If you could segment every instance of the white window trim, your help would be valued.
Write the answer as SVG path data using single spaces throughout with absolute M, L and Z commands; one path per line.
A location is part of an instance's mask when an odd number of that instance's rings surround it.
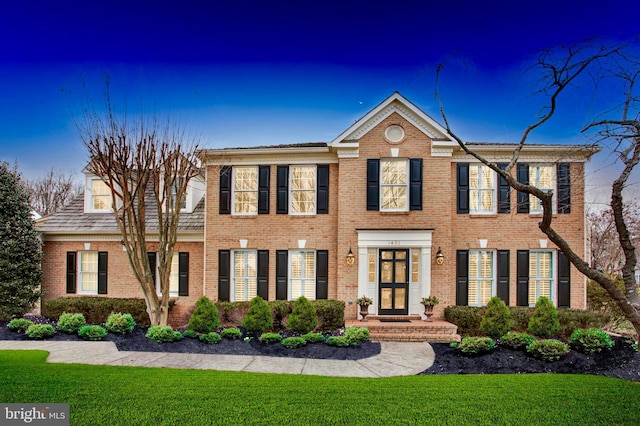
M 384 158 L 380 160 L 381 164 L 380 164 L 379 187 L 379 194 L 380 206 L 379 211 L 384 212 L 404 212 L 409 211 L 409 207 L 410 201 L 409 197 L 410 195 L 410 179 L 409 160 L 405 158 Z M 405 208 L 401 209 L 395 209 L 383 208 L 383 186 L 394 186 L 399 187 L 402 185 L 383 185 L 383 169 L 382 162 L 402 162 L 403 160 L 405 163 L 405 174 L 406 178 L 405 189 Z
M 112 212 L 112 208 L 102 209 L 95 209 L 94 206 L 93 183 L 96 181 L 103 181 L 99 178 L 94 176 L 89 176 L 86 178 L 85 191 L 85 212 L 90 213 L 107 213 Z M 110 203 L 112 199 L 110 196 Z
M 259 170 L 258 166 L 233 166 L 232 169 L 231 192 L 231 214 L 237 216 L 255 216 L 258 214 L 259 190 Z M 255 169 L 256 173 L 256 186 L 255 190 L 256 198 L 256 209 L 254 213 L 249 212 L 245 212 L 237 213 L 235 210 L 236 203 L 235 198 L 236 191 L 235 187 L 236 175 L 237 169 L 247 169 L 250 168 Z M 240 191 L 243 192 L 250 192 L 248 191 Z
M 317 165 L 299 164 L 289 165 L 288 182 L 288 209 L 289 215 L 300 216 L 308 216 L 317 214 L 318 202 L 317 196 L 318 190 L 318 180 Z M 292 195 L 292 182 L 293 176 L 292 169 L 295 167 L 314 168 L 314 205 L 315 207 L 313 212 L 293 212 L 292 209 L 293 198 Z
M 556 250 L 529 250 L 529 256 L 538 253 L 551 253 L 551 280 L 549 292 L 549 298 L 555 307 L 557 305 L 556 301 L 557 287 L 557 254 Z M 538 286 L 536 284 L 536 296 L 534 304 L 528 303 L 529 307 L 535 307 L 537 300 L 540 298 Z M 531 275 L 529 278 L 529 286 L 533 285 L 532 284 Z M 529 294 L 527 294 L 527 299 L 529 298 Z M 539 277 L 536 282 L 540 280 Z M 529 276 L 531 273 L 529 270 Z
M 481 180 L 481 173 L 483 168 L 489 168 L 493 175 L 493 187 L 490 191 L 493 193 L 491 210 L 471 210 L 471 196 L 469 202 L 469 215 L 488 215 L 497 214 L 497 185 L 498 177 L 496 172 L 492 170 L 487 166 L 483 164 L 479 163 L 478 164 L 472 163 L 469 167 L 480 167 L 478 175 L 478 186 L 477 190 L 479 199 L 478 200 L 478 206 L 482 206 L 482 199 L 481 197 L 482 191 L 488 191 L 488 188 L 484 188 L 480 187 Z M 469 186 L 469 195 L 473 189 Z
M 77 294 L 94 295 L 98 295 L 98 278 L 99 260 L 98 251 L 90 250 L 85 250 L 83 251 L 79 251 L 78 254 L 77 275 L 78 279 Z M 96 276 L 96 289 L 91 291 L 83 290 L 83 281 L 82 260 L 82 256 L 88 253 L 95 253 L 98 258 L 96 261 L 96 268 L 95 272 Z M 87 272 L 94 272 L 92 271 L 84 271 Z
M 240 252 L 247 253 L 252 253 L 255 255 L 256 263 L 256 277 L 255 275 L 256 283 L 256 295 L 257 295 L 258 268 L 257 265 L 257 250 L 245 249 L 240 249 L 236 250 L 232 250 L 231 263 L 231 278 L 230 289 L 230 302 L 236 302 L 236 290 L 235 286 L 236 282 L 235 267 L 235 255 Z M 254 296 L 252 296 L 242 301 L 250 301 Z
M 292 259 L 294 254 L 299 253 L 313 253 L 314 259 L 314 263 L 313 278 L 295 278 L 303 281 L 303 289 L 304 287 L 304 282 L 311 281 L 314 289 L 314 293 L 312 298 L 305 296 L 308 300 L 316 300 L 315 294 L 317 290 L 317 258 L 315 250 L 290 250 L 288 254 L 288 280 L 287 287 L 288 300 L 294 300 L 292 293 L 292 282 L 294 278 L 292 276 Z M 301 291 L 301 295 L 304 295 L 304 291 Z M 303 263 L 303 269 L 304 267 L 304 261 Z
M 557 212 L 557 168 L 555 164 L 541 163 L 529 163 L 529 179 L 531 175 L 531 168 L 547 167 L 551 167 L 552 171 L 552 188 L 546 190 L 552 191 L 554 195 L 552 199 L 552 212 L 555 213 Z M 529 213 L 532 215 L 539 215 L 543 214 L 542 206 L 539 210 L 532 210 L 532 199 L 537 197 L 530 194 L 529 197 Z M 531 182 L 531 179 L 528 180 L 530 184 L 536 187 L 538 187 Z M 541 201 L 540 204 L 541 207 Z
M 492 254 L 492 268 L 491 291 L 491 297 L 497 296 L 497 255 L 496 250 L 490 249 L 470 249 L 469 252 L 469 259 L 472 253 L 479 253 L 488 252 Z M 480 296 L 480 288 L 478 288 L 478 299 L 472 303 L 469 300 L 468 306 L 478 307 L 482 307 L 487 305 L 479 302 Z M 468 278 L 468 282 L 472 281 L 470 276 Z M 467 266 L 469 270 L 469 275 L 470 275 L 470 269 L 468 265 Z M 483 280 L 478 278 L 478 282 Z M 480 263 L 478 266 L 480 267 Z M 467 285 L 470 286 L 470 284 Z

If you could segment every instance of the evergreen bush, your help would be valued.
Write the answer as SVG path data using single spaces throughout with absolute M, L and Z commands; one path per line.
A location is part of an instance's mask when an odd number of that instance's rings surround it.
M 284 320 L 292 311 L 292 306 L 291 302 L 287 301 L 278 300 L 269 302 L 270 309 L 271 309 L 274 321 L 274 328 L 281 330 L 285 328 Z
M 570 352 L 568 345 L 560 341 L 551 339 L 550 339 L 536 341 L 527 347 L 527 351 L 534 357 L 547 361 L 554 361 L 563 357 Z
M 99 325 L 86 325 L 81 327 L 78 332 L 79 337 L 86 340 L 95 341 L 99 341 L 103 339 L 107 334 L 107 330 Z
M 232 339 L 238 339 L 242 337 L 242 333 L 239 329 L 234 327 L 230 327 L 225 329 L 220 333 L 223 338 Z
M 445 308 L 445 319 L 449 322 L 458 326 L 458 334 L 462 336 L 476 336 L 481 335 L 480 326 L 484 309 L 480 307 L 458 306 L 449 306 Z
M 307 342 L 306 340 L 301 337 L 289 337 L 282 340 L 282 345 L 289 349 L 293 349 L 301 347 L 306 346 Z
M 33 322 L 27 319 L 21 318 L 18 318 L 11 320 L 7 325 L 8 328 L 13 331 L 19 333 L 25 333 L 29 326 L 33 324 Z
M 528 329 L 531 334 L 543 338 L 550 338 L 555 334 L 559 327 L 558 314 L 556 309 L 552 302 L 545 296 L 539 298 L 536 304 L 536 309 L 532 315 L 528 325 Z
M 188 329 L 183 332 L 184 337 L 191 338 L 193 339 L 198 338 L 198 335 L 194 330 Z
M 199 340 L 205 343 L 210 344 L 215 344 L 219 342 L 222 338 L 219 333 L 211 332 L 209 333 L 202 334 L 199 336 Z
M 34 339 L 44 339 L 52 336 L 55 334 L 55 330 L 53 326 L 49 324 L 33 324 L 29 326 L 25 333 L 29 338 Z
M 206 296 L 202 296 L 197 300 L 195 309 L 189 320 L 188 326 L 197 332 L 202 333 L 208 333 L 214 331 L 220 323 L 220 319 L 218 315 L 218 308 Z
M 495 296 L 490 299 L 487 305 L 487 308 L 482 318 L 480 325 L 480 329 L 485 335 L 497 340 L 509 332 L 510 324 L 510 313 L 504 302 L 499 297 Z
M 159 343 L 172 342 L 180 340 L 184 337 L 179 331 L 175 331 L 171 326 L 163 326 L 153 325 L 147 330 L 146 337 L 154 341 Z
M 325 337 L 320 333 L 308 333 L 301 336 L 301 337 L 306 340 L 308 344 L 320 343 L 325 341 Z
M 282 335 L 281 335 L 277 333 L 264 333 L 259 337 L 259 341 L 267 344 L 280 343 L 283 339 Z
M 599 329 L 593 329 L 581 330 L 579 329 L 574 331 L 569 340 L 571 347 L 580 352 L 585 353 L 595 353 L 610 349 L 614 346 L 614 343 L 610 336 L 605 332 Z
M 531 335 L 526 333 L 510 332 L 503 336 L 500 340 L 500 344 L 506 347 L 516 350 L 526 349 L 530 345 L 537 340 Z
M 303 296 L 300 296 L 296 301 L 292 312 L 289 317 L 287 325 L 294 332 L 302 334 L 307 334 L 317 327 L 318 322 L 315 308 L 311 302 Z
M 350 346 L 357 346 L 365 342 L 369 341 L 370 337 L 370 333 L 367 327 L 350 327 L 345 330 L 344 335 L 346 339 Z
M 136 323 L 132 315 L 127 313 L 120 313 L 112 312 L 109 316 L 107 320 L 105 325 L 108 331 L 115 333 L 124 334 L 132 332 L 135 327 Z
M 350 346 L 350 342 L 348 340 L 345 336 L 331 336 L 326 339 L 326 344 L 330 346 L 341 347 L 346 347 Z
M 60 316 L 57 322 L 57 329 L 65 333 L 74 334 L 78 332 L 80 328 L 86 325 L 86 321 L 83 315 L 79 313 L 69 313 L 63 312 Z
M 249 309 L 242 322 L 242 326 L 246 332 L 251 333 L 259 334 L 263 333 L 273 326 L 273 320 L 271 310 L 268 304 L 260 296 L 256 296 L 251 300 Z
M 344 301 L 332 300 L 314 300 L 312 303 L 316 310 L 317 316 L 319 320 L 318 329 L 325 331 L 334 331 L 344 327 L 344 319 L 345 305 Z
M 495 348 L 495 341 L 488 337 L 464 337 L 458 347 L 458 348 L 462 353 L 470 355 L 475 355 L 487 352 L 489 352 Z

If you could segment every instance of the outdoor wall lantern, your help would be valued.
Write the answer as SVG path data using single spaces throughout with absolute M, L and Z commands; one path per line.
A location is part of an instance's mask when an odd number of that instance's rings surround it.
M 352 251 L 351 246 L 346 257 L 346 261 L 347 265 L 351 266 L 354 265 L 355 261 L 355 257 Z
M 440 247 L 438 247 L 438 249 L 436 253 L 436 262 L 438 265 L 442 265 L 444 262 L 445 258 L 442 252 Z

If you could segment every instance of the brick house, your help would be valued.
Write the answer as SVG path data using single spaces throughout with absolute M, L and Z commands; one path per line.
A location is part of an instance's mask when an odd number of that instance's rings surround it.
M 257 294 L 266 299 L 326 298 L 346 301 L 346 319 L 357 319 L 356 299 L 364 294 L 375 300 L 369 311 L 378 316 L 419 315 L 424 311 L 419 299 L 432 294 L 441 299 L 434 316 L 441 319 L 446 305 L 484 306 L 492 296 L 499 296 L 509 305 L 533 305 L 539 296 L 549 296 L 557 307 L 586 308 L 586 281 L 537 227 L 541 214 L 538 200 L 513 191 L 492 171 L 464 153 L 443 127 L 396 91 L 330 142 L 227 149 L 207 149 L 199 152 L 206 173 L 192 183 L 182 217 L 171 282 L 172 296 L 178 298 L 171 319 L 179 323 L 200 296 L 229 301 L 249 300 Z M 143 296 L 128 265 L 115 224 L 105 206 L 105 185 L 94 176 L 87 175 L 85 196 L 58 213 L 37 223 L 44 239 L 44 288 L 46 298 L 90 294 L 118 297 Z M 597 150 L 587 146 L 527 145 L 512 172 L 518 179 L 555 192 L 554 228 L 579 252 L 586 251 L 584 197 L 584 165 Z M 491 161 L 506 163 L 510 158 L 514 144 L 469 143 Z M 346 260 L 353 253 L 354 263 Z

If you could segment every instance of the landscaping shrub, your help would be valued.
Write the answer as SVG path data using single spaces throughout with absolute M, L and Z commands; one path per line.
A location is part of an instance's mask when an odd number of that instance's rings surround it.
M 135 327 L 136 323 L 132 315 L 127 313 L 120 313 L 112 312 L 109 316 L 107 320 L 105 325 L 108 331 L 115 333 L 124 334 L 132 332 Z
M 95 341 L 99 341 L 103 339 L 107 334 L 107 330 L 101 326 L 97 325 L 86 325 L 81 327 L 78 331 L 79 337 L 86 340 Z
M 500 340 L 500 344 L 506 347 L 516 350 L 525 349 L 536 340 L 532 335 L 525 333 L 514 332 L 510 332 L 503 336 Z
M 315 308 L 311 302 L 303 296 L 300 296 L 296 301 L 292 312 L 289 317 L 287 325 L 291 330 L 297 333 L 304 334 L 308 333 L 317 327 L 318 322 Z
M 576 329 L 572 334 L 569 339 L 571 347 L 580 352 L 585 353 L 593 353 L 600 352 L 604 349 L 611 349 L 614 345 L 614 343 L 610 336 L 605 332 L 599 329 L 585 329 L 587 330 Z
M 273 320 L 271 310 L 268 304 L 260 296 L 256 296 L 251 300 L 249 309 L 242 322 L 242 326 L 246 332 L 250 333 L 261 334 L 273 326 Z
M 49 324 L 31 324 L 27 329 L 25 333 L 29 338 L 34 339 L 44 339 L 52 336 L 55 334 L 55 330 L 53 326 Z
M 552 361 L 560 359 L 570 352 L 568 345 L 560 341 L 552 339 L 548 339 L 546 340 L 540 340 L 535 342 L 528 346 L 527 351 L 534 357 L 547 361 Z
M 487 305 L 487 308 L 482 318 L 480 325 L 480 329 L 482 333 L 494 339 L 498 339 L 503 336 L 509 331 L 510 325 L 510 313 L 504 302 L 499 297 L 495 296 L 490 299 Z
M 462 339 L 462 340 L 458 347 L 458 348 L 462 353 L 470 355 L 474 355 L 489 352 L 494 349 L 495 345 L 495 341 L 488 337 L 466 337 Z
M 289 349 L 293 349 L 301 347 L 306 346 L 307 342 L 306 340 L 301 337 L 289 337 L 283 340 L 282 341 L 282 345 Z
M 345 336 L 331 336 L 326 339 L 326 344 L 330 346 L 343 347 L 347 347 L 351 345 Z
M 551 301 L 545 296 L 539 298 L 536 304 L 536 308 L 529 322 L 528 329 L 530 333 L 536 336 L 544 338 L 549 338 L 555 334 L 559 327 L 558 315 L 555 307 Z
M 221 321 L 227 325 L 231 324 L 235 326 L 236 325 L 240 325 L 249 307 L 249 302 L 245 301 L 239 302 L 218 302 L 217 305 Z
M 614 327 L 626 321 L 626 317 L 619 306 L 611 297 L 604 288 L 594 281 L 588 279 L 587 286 L 587 306 L 590 311 L 594 311 L 602 315 L 609 320 L 606 322 L 611 322 Z M 614 282 L 621 291 L 625 291 L 624 281 L 621 275 L 619 275 L 614 278 Z M 602 328 L 602 325 L 590 325 L 588 326 L 584 326 L 581 328 Z
M 367 327 L 350 327 L 345 330 L 344 335 L 346 339 L 350 346 L 357 346 L 365 342 L 369 341 L 370 337 L 370 333 Z
M 238 339 L 242 337 L 242 332 L 237 328 L 232 327 L 224 329 L 221 333 L 220 333 L 223 338 L 232 339 Z
M 8 328 L 13 331 L 19 333 L 24 333 L 33 323 L 32 321 L 22 318 L 18 318 L 11 320 L 7 325 Z
M 202 334 L 199 336 L 199 340 L 205 343 L 210 344 L 215 344 L 219 342 L 222 338 L 219 333 L 211 332 L 209 333 Z
M 141 326 L 149 326 L 150 322 L 146 306 L 145 300 L 140 298 L 112 298 L 96 296 L 83 296 L 81 297 L 64 297 L 43 301 L 42 308 L 42 315 L 50 319 L 55 320 L 64 312 L 73 312 L 82 313 L 88 323 L 98 324 L 105 323 L 112 312 L 126 312 L 132 315 L 136 323 Z M 169 305 L 170 310 L 174 305 L 176 300 L 170 300 Z
M 308 333 L 306 334 L 301 336 L 307 343 L 311 344 L 324 342 L 325 341 L 325 337 L 320 333 Z
M 146 334 L 146 337 L 154 341 L 159 343 L 172 342 L 180 340 L 184 337 L 179 331 L 175 331 L 171 326 L 162 326 L 154 325 L 150 326 Z
M 557 336 L 565 338 L 569 338 L 575 330 L 582 329 L 588 329 L 592 328 L 601 329 L 605 327 L 609 322 L 609 315 L 599 312 L 586 311 L 577 309 L 559 309 L 557 312 L 558 315 L 559 327 L 556 333 Z
M 268 303 L 271 310 L 274 322 L 273 325 L 275 329 L 282 330 L 285 328 L 284 320 L 292 311 L 292 303 L 288 301 L 272 301 Z
M 278 343 L 282 341 L 283 339 L 282 335 L 281 335 L 277 333 L 264 333 L 259 337 L 259 341 L 263 343 L 269 344 Z
M 82 314 L 75 314 L 63 312 L 60 316 L 57 322 L 57 326 L 58 330 L 66 333 L 73 334 L 77 333 L 82 326 L 86 325 L 86 320 Z
M 510 314 L 510 330 L 518 332 L 527 332 L 530 318 L 534 310 L 533 308 L 518 306 L 511 306 L 508 307 Z
M 449 322 L 458 326 L 458 334 L 462 336 L 468 336 L 481 335 L 480 325 L 484 311 L 484 308 L 479 307 L 459 306 L 450 306 L 445 309 L 445 319 Z
M 198 335 L 194 330 L 188 329 L 183 332 L 184 337 L 191 338 L 193 339 L 198 338 Z
M 210 299 L 205 296 L 202 296 L 197 300 L 195 309 L 188 323 L 189 327 L 197 332 L 204 333 L 208 333 L 214 331 L 220 323 L 220 321 L 217 308 Z
M 319 320 L 318 325 L 318 329 L 325 331 L 334 331 L 344 327 L 344 317 L 345 305 L 344 301 L 332 300 L 314 300 L 312 303 L 316 310 L 317 316 Z

